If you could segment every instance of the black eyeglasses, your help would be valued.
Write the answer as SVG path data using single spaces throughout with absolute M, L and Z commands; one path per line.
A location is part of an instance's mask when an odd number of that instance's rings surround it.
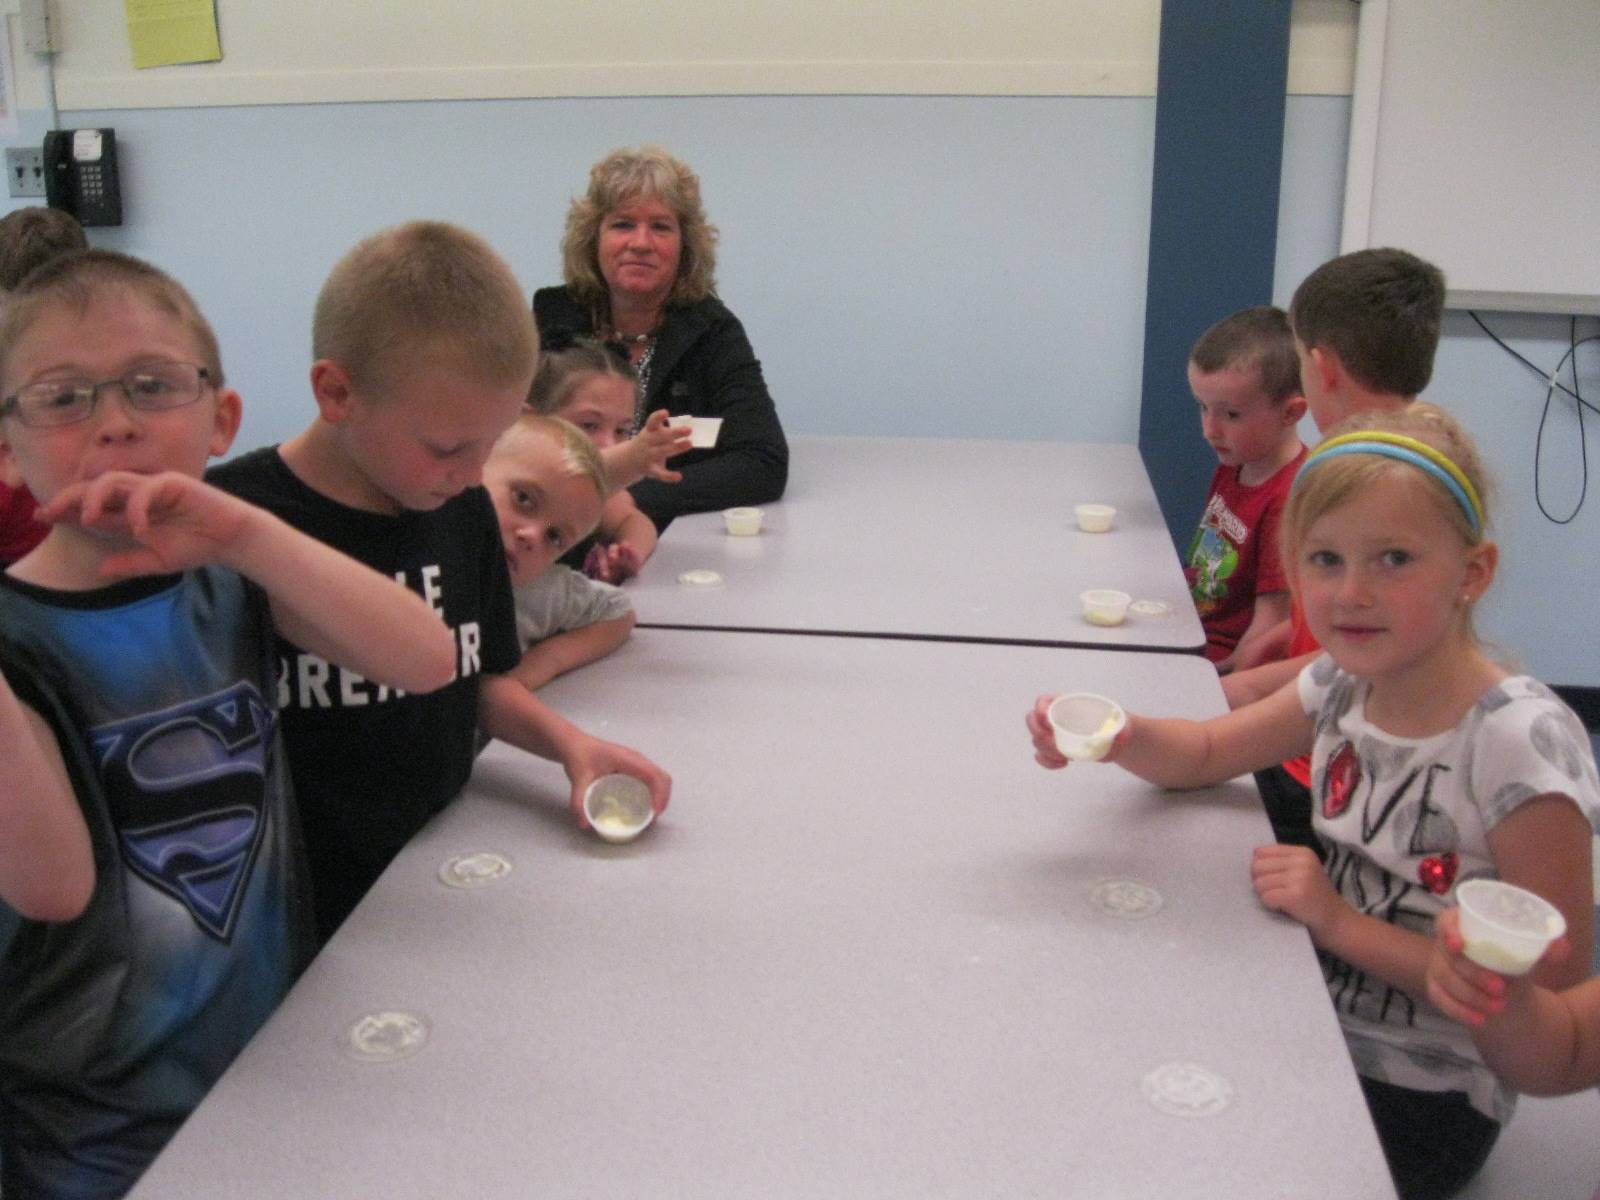
M 116 378 L 97 382 L 69 379 L 30 384 L 0 402 L 0 419 L 13 414 L 25 426 L 36 428 L 62 427 L 87 420 L 94 411 L 103 389 L 113 386 L 119 387 L 130 404 L 141 411 L 165 411 L 185 406 L 198 400 L 210 378 L 210 370 L 194 363 L 164 362 L 138 367 Z

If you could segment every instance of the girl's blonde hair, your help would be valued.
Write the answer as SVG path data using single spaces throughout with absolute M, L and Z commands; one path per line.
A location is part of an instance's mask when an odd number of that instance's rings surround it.
M 1485 540 L 1488 521 L 1488 479 L 1473 439 L 1451 415 L 1434 404 L 1417 401 L 1397 410 L 1360 413 L 1336 425 L 1302 466 L 1285 511 L 1282 527 L 1282 554 L 1292 572 L 1309 529 L 1318 520 L 1383 478 L 1400 477 L 1423 483 L 1430 498 L 1460 536 L 1465 547 L 1475 547 Z M 1469 500 L 1476 499 L 1480 518 L 1474 521 L 1471 504 L 1465 505 L 1437 474 L 1413 463 L 1376 453 L 1349 453 L 1319 458 L 1319 452 L 1337 437 L 1372 432 L 1400 435 L 1434 449 L 1458 469 L 1470 487 L 1464 488 Z
M 715 293 L 715 247 L 719 231 L 705 219 L 698 176 L 685 164 L 658 146 L 644 145 L 634 149 L 616 149 L 592 167 L 587 192 L 571 203 L 562 242 L 564 280 L 576 299 L 606 313 L 609 309 L 609 292 L 599 269 L 598 250 L 600 227 L 607 214 L 640 198 L 660 200 L 677 215 L 682 237 L 678 274 L 667 300 L 668 305 L 685 305 L 707 298 Z
M 637 385 L 637 375 L 625 356 L 598 341 L 591 339 L 578 339 L 566 350 L 544 354 L 531 385 L 527 405 L 534 412 L 547 415 L 556 415 L 567 405 L 576 389 L 592 376 L 612 376 Z

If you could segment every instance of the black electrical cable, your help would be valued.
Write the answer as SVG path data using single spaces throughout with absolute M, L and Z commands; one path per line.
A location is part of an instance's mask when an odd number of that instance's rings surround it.
M 1552 373 L 1543 370 L 1509 345 L 1489 328 L 1478 315 L 1476 311 L 1468 310 L 1468 314 L 1485 334 L 1489 337 L 1504 351 L 1548 383 L 1552 381 Z M 1553 387 L 1564 392 L 1576 401 L 1600 414 L 1600 408 L 1582 398 L 1578 393 L 1555 380 Z M 1576 346 L 1592 341 L 1600 340 L 1600 335 L 1592 335 L 1576 341 Z M 1567 360 L 1565 356 L 1562 361 L 1563 366 Z
M 1569 348 L 1552 372 L 1547 373 L 1510 346 L 1492 331 L 1475 312 L 1469 310 L 1469 314 L 1480 329 L 1508 354 L 1538 375 L 1548 385 L 1536 436 L 1534 455 L 1534 487 L 1536 503 L 1542 515 L 1551 522 L 1560 525 L 1569 524 L 1576 518 L 1585 502 L 1589 477 L 1584 412 L 1585 407 L 1600 413 L 1594 404 L 1582 398 L 1578 371 L 1577 354 L 1579 347 L 1590 342 L 1600 342 L 1600 335 L 1591 335 L 1580 339 L 1577 335 L 1577 316 L 1569 317 Z M 1574 399 L 1577 418 L 1581 468 L 1579 496 L 1571 512 L 1565 517 L 1556 517 L 1547 509 L 1542 497 L 1541 466 L 1543 439 L 1552 404 L 1558 389 Z M 1558 375 L 1571 361 L 1573 386 L 1569 388 L 1559 382 Z

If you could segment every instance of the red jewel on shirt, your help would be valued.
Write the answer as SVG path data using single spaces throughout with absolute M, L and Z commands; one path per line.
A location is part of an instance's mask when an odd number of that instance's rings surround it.
M 1418 876 L 1421 883 L 1434 895 L 1443 895 L 1449 892 L 1455 879 L 1459 864 L 1458 854 L 1451 852 L 1447 852 L 1441 855 L 1427 858 L 1418 865 Z
M 1325 818 L 1332 820 L 1343 814 L 1349 806 L 1360 781 L 1361 773 L 1360 765 L 1352 745 L 1345 741 L 1330 759 L 1325 774 L 1323 809 Z

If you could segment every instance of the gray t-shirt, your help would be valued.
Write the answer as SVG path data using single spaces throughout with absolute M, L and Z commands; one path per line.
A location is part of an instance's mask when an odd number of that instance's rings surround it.
M 1527 676 L 1510 676 L 1486 692 L 1455 728 L 1428 738 L 1393 736 L 1370 723 L 1364 714 L 1368 685 L 1340 670 L 1326 654 L 1303 670 L 1298 679 L 1300 701 L 1317 726 L 1312 759 L 1313 826 L 1330 851 L 1326 869 L 1342 897 L 1358 911 L 1430 937 L 1436 916 L 1452 903 L 1454 885 L 1468 878 L 1497 876 L 1486 835 L 1525 801 L 1551 793 L 1571 796 L 1593 827 L 1600 818 L 1600 780 L 1586 732 L 1575 714 L 1543 684 Z M 1509 1117 L 1514 1097 L 1485 1067 L 1465 1029 L 1430 1005 L 1330 955 L 1322 955 L 1328 986 L 1359 1074 L 1418 1091 L 1464 1091 L 1478 1110 L 1501 1122 Z
M 590 578 L 558 562 L 531 581 L 513 587 L 519 644 L 524 651 L 533 644 L 555 634 L 622 617 L 632 612 L 631 602 L 621 588 Z

